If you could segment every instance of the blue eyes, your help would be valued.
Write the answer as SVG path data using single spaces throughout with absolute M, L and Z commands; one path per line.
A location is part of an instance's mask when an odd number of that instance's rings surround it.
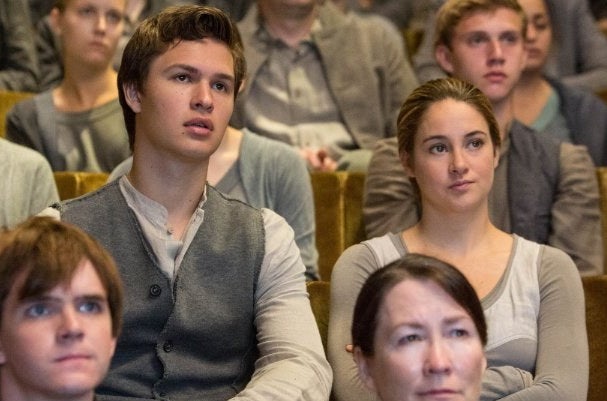
M 42 302 L 38 303 L 34 303 L 25 309 L 24 315 L 29 318 L 39 318 L 56 314 L 61 312 L 62 305 L 51 302 Z M 76 305 L 76 310 L 82 314 L 97 314 L 101 313 L 106 309 L 102 301 L 82 301 Z
M 99 302 L 89 301 L 88 302 L 84 302 L 78 306 L 78 310 L 83 313 L 98 313 L 104 310 L 102 306 Z
M 25 312 L 26 316 L 31 317 L 39 317 L 51 314 L 49 309 L 46 305 L 42 304 L 35 304 L 27 308 Z

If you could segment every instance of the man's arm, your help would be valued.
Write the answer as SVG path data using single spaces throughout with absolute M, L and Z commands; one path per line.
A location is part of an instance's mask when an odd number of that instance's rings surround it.
M 595 275 L 603 272 L 603 251 L 599 191 L 596 170 L 585 147 L 563 142 L 560 153 L 560 172 L 556 198 L 551 210 L 552 220 L 552 229 L 547 243 L 564 251 L 572 257 L 579 270 L 581 275 Z
M 320 401 L 329 399 L 332 382 L 332 371 L 326 359 L 318 330 L 310 305 L 305 285 L 304 266 L 293 238 L 293 232 L 284 219 L 268 209 L 263 209 L 266 238 L 266 249 L 256 291 L 255 324 L 257 328 L 258 347 L 260 355 L 255 365 L 255 371 L 251 380 L 245 389 L 232 400 L 299 400 Z
M 562 80 L 567 84 L 595 92 L 607 90 L 607 38 L 599 29 L 594 18 L 591 13 L 586 0 L 552 0 L 557 15 L 552 16 L 555 27 L 553 43 L 560 43 L 566 41 L 572 44 L 568 48 L 569 52 L 558 55 L 560 62 L 568 65 L 576 71 L 562 71 Z M 564 35 L 571 35 L 574 39 L 561 37 Z
M 420 208 L 416 192 L 405 172 L 398 155 L 397 142 L 396 137 L 377 141 L 369 164 L 365 184 L 365 192 L 363 208 L 363 216 L 367 238 L 372 238 L 391 232 L 396 233 L 412 226 L 419 220 Z
M 36 92 L 38 88 L 38 66 L 33 37 L 33 29 L 26 0 L 4 0 L 0 12 L 0 38 L 2 45 L 0 52 L 0 89 L 18 91 Z

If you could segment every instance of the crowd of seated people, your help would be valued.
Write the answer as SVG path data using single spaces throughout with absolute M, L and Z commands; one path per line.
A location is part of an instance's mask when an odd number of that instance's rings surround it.
M 126 297 L 121 332 L 111 312 L 104 359 L 74 399 L 250 399 L 329 400 L 399 399 L 416 391 L 413 380 L 442 377 L 460 385 L 467 401 L 494 400 L 509 396 L 524 400 L 586 400 L 588 357 L 580 277 L 605 273 L 597 167 L 607 166 L 607 107 L 599 95 L 607 88 L 607 42 L 586 0 L 438 0 L 433 2 L 377 0 L 236 0 L 58 0 L 41 5 L 39 0 L 0 1 L 0 90 L 31 93 L 6 113 L 6 130 L 0 139 L 0 230 L 7 230 L 4 244 L 0 233 L 0 270 L 3 246 L 28 232 L 66 229 L 85 232 L 114 258 Z M 363 214 L 367 241 L 345 250 L 329 277 L 319 277 L 316 235 L 322 235 L 322 221 L 316 221 L 311 174 L 336 171 L 365 173 Z M 448 329 L 466 337 L 436 353 L 428 349 L 437 328 L 455 319 L 422 316 L 432 305 L 412 303 L 410 315 L 391 316 L 388 301 L 401 286 L 425 294 L 431 291 L 461 317 Z M 89 255 L 76 252 L 76 264 L 31 296 L 65 300 L 91 264 L 102 283 L 99 308 L 108 308 L 103 274 Z M 4 384 L 6 375 L 22 375 L 13 363 L 28 363 L 6 353 L 6 302 L 16 309 L 28 297 L 12 294 L 12 276 L 0 301 L 0 375 L 2 399 L 30 390 Z M 107 172 L 108 183 L 77 199 L 60 200 L 52 172 Z M 331 280 L 329 340 L 326 356 L 308 299 L 306 281 Z M 420 265 L 386 288 L 380 299 L 356 301 L 368 278 L 396 272 L 392 261 Z M 422 47 L 411 55 L 403 36 L 409 29 L 423 30 Z M 405 346 L 398 341 L 390 319 L 410 319 Z M 441 273 L 475 296 L 464 301 L 446 285 Z M 362 331 L 354 311 L 381 316 Z M 392 354 L 390 340 L 412 353 L 411 341 L 422 354 Z M 457 363 L 448 355 L 465 349 Z M 520 310 L 510 303 L 513 299 L 527 307 Z M 29 266 L 25 253 L 15 256 Z

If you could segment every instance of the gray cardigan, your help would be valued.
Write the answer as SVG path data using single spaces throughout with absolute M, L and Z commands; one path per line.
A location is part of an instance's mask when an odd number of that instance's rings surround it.
M 372 149 L 377 139 L 394 135 L 396 131 L 396 120 L 401 104 L 408 95 L 419 84 L 404 53 L 403 41 L 394 29 L 388 29 L 386 23 L 378 23 L 377 17 L 362 17 L 351 14 L 345 15 L 329 1 L 319 7 L 320 31 L 313 34 L 313 41 L 317 47 L 330 90 L 347 129 L 352 135 L 358 147 L 362 149 Z M 254 81 L 260 68 L 266 61 L 269 51 L 264 43 L 258 39 L 259 17 L 257 7 L 253 6 L 245 17 L 238 25 L 244 43 L 247 62 L 247 75 L 249 80 Z M 248 102 L 253 102 L 246 87 L 238 97 L 232 122 L 235 127 L 250 126 L 243 120 L 243 109 Z

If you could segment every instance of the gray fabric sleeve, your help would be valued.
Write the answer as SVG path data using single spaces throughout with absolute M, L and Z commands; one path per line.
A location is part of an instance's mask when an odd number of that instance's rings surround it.
M 293 237 L 293 231 L 282 217 L 268 209 L 262 209 L 266 236 L 265 245 L 265 253 L 260 272 L 255 297 L 255 325 L 257 329 L 259 356 L 255 364 L 255 371 L 248 385 L 232 401 L 248 400 L 321 401 L 329 399 L 332 379 L 331 367 L 326 360 L 319 332 L 310 306 L 304 278 L 305 269 Z
M 45 155 L 44 146 L 39 132 L 41 131 L 38 126 L 37 113 L 35 102 L 33 98 L 16 103 L 9 111 L 6 116 L 6 138 L 12 142 L 31 148 Z
M 306 268 L 306 279 L 311 280 L 319 279 L 318 266 L 318 256 L 315 239 L 316 232 L 313 195 L 310 177 L 305 163 L 292 148 L 281 150 L 275 157 L 276 165 L 268 169 L 267 173 L 274 176 L 270 183 L 273 187 L 270 191 L 275 200 L 272 209 L 286 220 L 293 229 L 295 234 L 295 241 L 301 253 L 302 259 Z M 250 132 L 244 135 L 255 135 Z
M 533 375 L 529 372 L 510 366 L 501 366 L 499 367 L 490 367 L 485 370 L 482 381 L 482 387 L 480 401 L 492 401 L 501 399 L 506 396 L 522 390 L 532 385 L 533 381 Z
M 548 244 L 564 251 L 572 257 L 581 275 L 595 275 L 603 272 L 603 251 L 599 191 L 595 168 L 585 147 L 565 143 L 561 144 L 560 160 L 560 173 L 556 197 L 551 209 L 552 221 L 552 230 L 549 237 Z
M 506 401 L 586 401 L 589 374 L 588 347 L 585 320 L 584 294 L 580 276 L 570 257 L 560 250 L 544 245 L 540 254 L 539 280 L 540 290 L 540 309 L 538 321 L 538 352 L 536 362 L 536 369 L 532 385 L 522 390 L 500 399 Z
M 414 225 L 419 219 L 420 213 L 420 208 L 416 192 L 405 172 L 398 155 L 396 137 L 377 141 L 368 169 L 365 184 L 363 212 L 363 216 L 367 238 L 383 235 L 389 232 L 399 232 Z
M 365 244 L 358 244 L 349 248 L 341 255 L 332 271 L 331 282 L 331 298 L 327 345 L 328 351 L 328 358 L 334 373 L 333 392 L 334 401 L 379 401 L 378 397 L 368 389 L 359 378 L 357 368 L 351 353 L 346 351 L 346 345 L 351 344 L 351 332 L 352 316 L 356 300 L 361 288 L 369 275 L 379 267 L 371 250 Z
M 29 207 L 31 214 L 40 212 L 49 206 L 59 201 L 59 197 L 58 192 L 51 167 L 46 159 L 42 157 L 32 160 L 32 166 L 35 162 L 34 176 L 32 181 L 30 184 L 32 187 L 32 194 Z
M 587 0 L 553 0 L 554 3 L 567 2 L 567 6 L 561 6 L 560 13 L 566 15 L 565 20 L 561 15 L 561 22 L 565 23 L 571 30 L 566 30 L 565 34 L 571 34 L 575 36 L 570 52 L 575 54 L 561 54 L 559 58 L 569 58 L 569 63 L 574 63 L 577 68 L 576 74 L 563 74 L 562 79 L 564 83 L 591 91 L 607 90 L 607 39 L 599 29 L 594 18 L 591 14 Z M 553 43 L 559 41 L 559 37 L 554 37 Z M 561 9 L 567 9 L 564 14 Z M 558 35 L 558 30 L 554 33 Z
M 36 92 L 38 88 L 38 65 L 33 36 L 33 30 L 27 0 L 3 0 L 0 5 L 0 89 L 18 91 Z

